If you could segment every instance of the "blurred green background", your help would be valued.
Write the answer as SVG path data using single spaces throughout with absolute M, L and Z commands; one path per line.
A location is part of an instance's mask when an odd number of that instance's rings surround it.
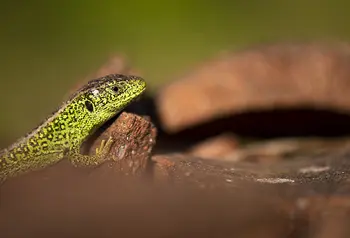
M 224 0 L 208 1 L 191 0 L 165 1 L 90 1 L 86 0 L 64 1 L 2 1 L 0 10 L 1 38 L 0 50 L 1 91 L 0 136 L 9 140 L 13 140 L 30 130 L 58 106 L 70 87 L 103 64 L 112 53 L 122 53 L 127 55 L 132 64 L 143 73 L 152 89 L 172 79 L 204 60 L 214 56 L 224 50 L 241 48 L 255 43 L 299 39 L 339 39 L 346 40 L 350 35 L 348 3 L 344 1 L 319 1 L 311 0 L 277 1 L 228 1 Z

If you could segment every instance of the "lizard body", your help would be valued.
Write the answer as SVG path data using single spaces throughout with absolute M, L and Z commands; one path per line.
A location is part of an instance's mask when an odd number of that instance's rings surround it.
M 74 166 L 92 166 L 97 165 L 103 162 L 113 142 L 111 138 L 105 143 L 102 143 L 100 148 L 96 151 L 96 155 L 92 156 L 84 155 L 80 153 L 80 148 L 83 142 L 99 127 L 123 109 L 142 93 L 146 87 L 145 81 L 141 77 L 112 74 L 89 82 L 75 93 L 38 127 L 7 148 L 0 151 L 0 181 L 4 181 L 9 178 L 17 176 L 27 172 L 44 168 L 57 162 L 64 158 L 69 158 Z

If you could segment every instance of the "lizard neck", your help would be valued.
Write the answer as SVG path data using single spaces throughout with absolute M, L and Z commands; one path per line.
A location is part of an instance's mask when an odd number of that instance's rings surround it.
M 35 157 L 45 155 L 54 155 L 59 153 L 61 154 L 66 150 L 71 150 L 79 147 L 92 131 L 94 127 L 88 111 L 86 109 L 84 103 L 77 100 L 64 103 L 58 110 L 45 120 L 42 124 L 10 146 L 10 147 L 0 153 L 0 158 L 7 157 L 13 160 L 18 160 L 24 157 Z

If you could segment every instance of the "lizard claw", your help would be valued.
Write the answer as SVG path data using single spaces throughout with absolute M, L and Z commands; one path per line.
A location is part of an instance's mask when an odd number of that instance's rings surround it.
M 109 150 L 111 146 L 114 141 L 113 141 L 112 137 L 108 137 L 110 138 L 106 141 L 107 140 L 102 140 L 100 146 L 101 147 L 96 148 L 96 155 L 101 155 L 99 154 L 107 153 Z

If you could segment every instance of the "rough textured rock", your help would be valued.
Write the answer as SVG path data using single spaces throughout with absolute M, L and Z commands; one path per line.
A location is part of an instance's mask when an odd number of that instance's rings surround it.
M 114 141 L 114 145 L 110 151 L 110 155 L 114 161 L 111 162 L 112 166 L 118 168 L 118 170 L 127 175 L 135 175 L 137 174 L 142 175 L 144 174 L 151 156 L 151 153 L 156 141 L 156 129 L 149 120 L 129 113 L 122 113 L 116 120 L 116 121 L 105 130 L 96 138 L 91 146 L 89 146 L 89 154 L 94 154 L 96 150 L 100 145 L 103 140 L 107 141 L 109 137 L 112 137 Z
M 335 142 L 317 141 L 312 142 L 305 140 L 304 143 L 297 139 L 278 143 L 276 140 L 273 151 L 271 147 L 275 142 L 268 142 L 262 143 L 258 146 L 248 146 L 244 148 L 237 149 L 231 156 L 238 152 L 240 159 L 231 159 L 230 157 L 225 160 L 218 158 L 210 159 L 203 159 L 187 154 L 174 154 L 156 155 L 151 158 L 155 163 L 155 176 L 158 176 L 160 181 L 169 180 L 181 184 L 194 184 L 201 188 L 205 188 L 222 187 L 235 190 L 239 184 L 247 184 L 247 182 L 263 186 L 265 184 L 284 184 L 288 188 L 290 184 L 295 188 L 299 187 L 301 192 L 305 187 L 307 192 L 321 189 L 325 195 L 330 193 L 328 190 L 332 187 L 336 189 L 341 183 L 348 184 L 350 165 L 350 147 L 349 140 Z M 254 158 L 264 158 L 262 159 L 251 159 Z M 280 145 L 280 149 L 276 148 Z

